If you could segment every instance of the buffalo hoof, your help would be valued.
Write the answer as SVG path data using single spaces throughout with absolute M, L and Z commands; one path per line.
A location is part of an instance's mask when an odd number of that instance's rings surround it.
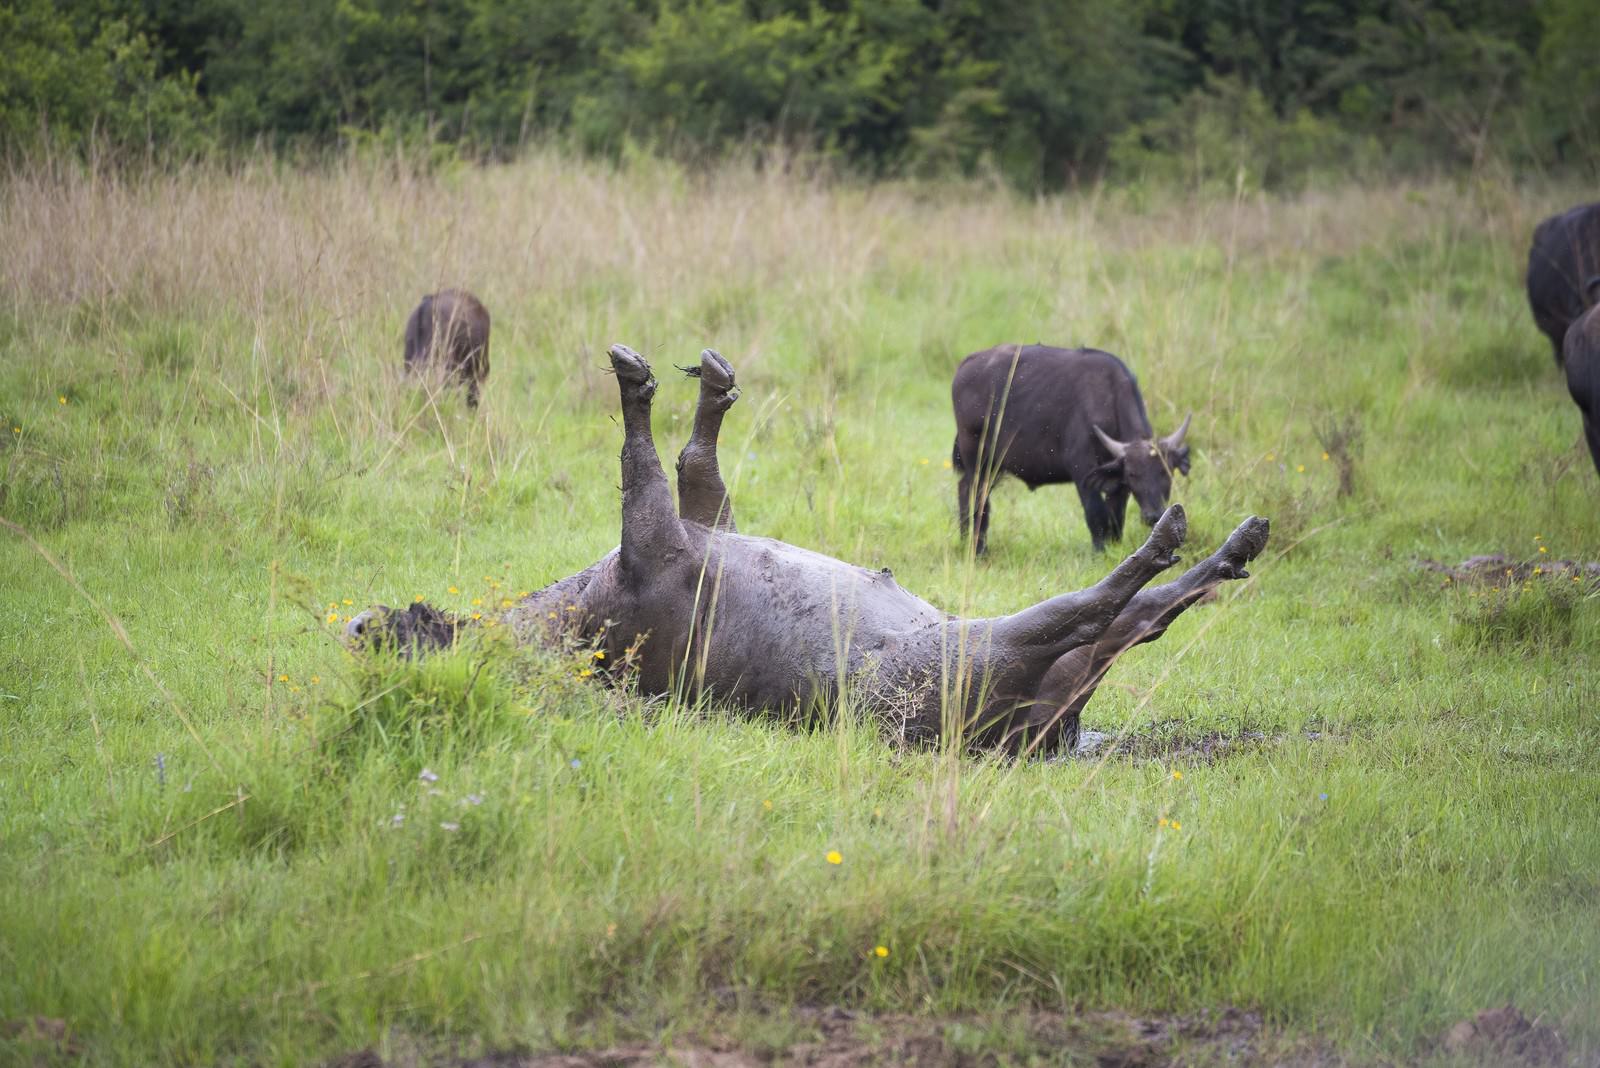
M 1152 554 L 1152 563 L 1161 568 L 1171 567 L 1179 561 L 1176 551 L 1185 541 L 1187 534 L 1187 523 L 1185 511 L 1180 504 L 1172 504 L 1153 527 L 1144 548 Z
M 646 400 L 653 396 L 657 383 L 646 360 L 640 355 L 623 344 L 614 344 L 608 352 L 613 368 L 613 372 L 624 386 L 631 387 L 633 395 Z
M 701 361 L 699 367 L 679 367 L 686 375 L 699 379 L 701 386 L 701 403 L 720 411 L 725 411 L 738 399 L 740 392 L 735 383 L 735 372 L 731 365 L 715 350 L 706 349 L 701 352 Z
M 1219 577 L 1226 579 L 1243 579 L 1249 577 L 1249 573 L 1243 565 L 1256 558 L 1265 548 L 1269 540 L 1270 524 L 1265 517 L 1252 516 L 1239 525 L 1218 552 Z

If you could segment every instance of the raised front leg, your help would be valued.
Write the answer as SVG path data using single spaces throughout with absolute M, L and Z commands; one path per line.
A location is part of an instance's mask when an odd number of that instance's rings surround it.
M 679 559 L 688 549 L 687 538 L 674 507 L 671 490 L 657 455 L 650 424 L 651 400 L 658 384 L 644 358 L 624 345 L 612 345 L 609 354 L 619 387 L 624 427 L 624 439 L 621 456 L 622 496 L 621 566 L 624 572 L 654 572 L 663 564 Z
M 1251 516 L 1234 531 L 1220 549 L 1171 582 L 1136 593 L 1098 642 L 1068 651 L 1052 665 L 1041 681 L 1034 702 L 1017 710 L 1000 741 L 1010 751 L 1023 754 L 1044 749 L 1072 750 L 1076 744 L 1081 713 L 1110 667 L 1123 652 L 1135 645 L 1156 640 L 1187 608 L 1205 598 L 1221 582 L 1249 577 L 1244 565 L 1262 553 L 1269 538 L 1269 521 Z
M 700 381 L 700 393 L 690 440 L 680 453 L 677 462 L 679 506 L 682 519 L 729 532 L 736 531 L 729 494 L 720 473 L 717 448 L 720 427 L 725 413 L 739 397 L 731 365 L 713 349 L 702 351 L 700 366 L 693 368 L 679 368 Z

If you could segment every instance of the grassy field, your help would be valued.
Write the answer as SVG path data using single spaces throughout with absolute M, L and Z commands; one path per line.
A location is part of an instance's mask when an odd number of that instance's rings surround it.
M 1505 589 L 1449 584 L 1417 565 L 1501 551 L 1521 560 L 1600 559 L 1599 483 L 1579 440 L 1579 416 L 1527 311 L 1520 280 L 1532 225 L 1582 193 L 1494 180 L 1215 201 L 1095 193 L 1033 202 L 988 188 L 857 187 L 732 166 L 708 175 L 643 161 L 617 170 L 538 155 L 512 166 L 420 173 L 397 161 L 355 161 L 311 175 L 268 165 L 137 178 L 27 169 L 0 183 L 0 517 L 0 582 L 0 1021 L 60 1018 L 94 1064 L 301 1064 L 371 1045 L 387 1057 L 666 1041 L 713 1030 L 757 1051 L 806 1037 L 806 1006 L 967 1021 L 940 1040 L 973 1054 L 1036 1060 L 1007 1022 L 1027 1012 L 1177 1014 L 1235 1006 L 1261 1013 L 1272 1033 L 1360 1063 L 1450 1059 L 1434 1042 L 1454 1021 L 1506 1001 L 1560 1029 L 1577 1064 L 1600 1055 L 1600 596 L 1563 575 Z M 665 370 L 713 344 L 736 365 L 744 392 L 722 435 L 741 528 L 877 567 L 944 608 L 995 615 L 1101 577 L 1072 487 L 999 491 L 987 560 L 968 561 L 956 540 L 949 379 L 961 355 L 1007 340 L 1109 348 L 1136 370 L 1159 433 L 1195 411 L 1193 476 L 1179 482 L 1196 560 L 1248 513 L 1272 518 L 1273 543 L 1254 575 L 1121 661 L 1086 712 L 1086 727 L 1128 735 L 1129 753 L 1056 764 L 903 748 L 862 722 L 805 731 L 631 699 L 582 681 L 583 658 L 513 650 L 496 635 L 410 669 L 357 662 L 336 640 L 343 619 L 371 602 L 429 601 L 477 613 L 587 565 L 617 543 L 619 426 L 604 345 L 628 342 Z M 493 368 L 480 414 L 400 378 L 400 328 L 419 295 L 444 283 L 471 287 L 494 313 Z M 694 388 L 663 376 L 655 428 L 669 459 L 686 433 Z M 0 1060 L 52 1056 L 41 1044 L 0 1037 Z

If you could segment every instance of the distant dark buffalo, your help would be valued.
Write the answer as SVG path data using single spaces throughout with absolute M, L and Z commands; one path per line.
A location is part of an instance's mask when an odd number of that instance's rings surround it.
M 405 324 L 405 368 L 413 373 L 436 363 L 442 364 L 448 375 L 466 383 L 468 406 L 477 408 L 480 386 L 489 373 L 490 316 L 483 304 L 474 295 L 462 290 L 446 289 L 424 297 Z
M 1563 359 L 1569 392 L 1581 412 L 1585 437 L 1598 474 L 1600 471 L 1600 275 L 1588 278 L 1585 287 L 1590 303 L 1590 309 L 1570 327 L 1565 335 Z
M 1135 377 L 1117 357 L 1099 350 L 1010 345 L 973 353 L 958 366 L 951 389 L 957 431 L 951 461 L 960 475 L 958 499 L 962 537 L 967 535 L 975 508 L 977 513 L 976 552 L 986 551 L 990 488 L 1001 472 L 1015 475 L 1029 487 L 1067 482 L 1076 483 L 1093 543 L 1096 550 L 1122 537 L 1128 496 L 1134 496 L 1145 524 L 1153 525 L 1162 513 L 1171 490 L 1173 470 L 1189 473 L 1189 449 L 1184 443 L 1191 416 L 1169 437 L 1155 439 Z
M 1583 287 L 1586 280 L 1600 274 L 1600 202 L 1576 207 L 1541 222 L 1535 230 L 1530 251 L 1526 283 L 1530 307 L 1537 326 L 1551 341 L 1558 366 L 1562 360 L 1564 338 L 1570 325 L 1584 313 L 1587 307 Z

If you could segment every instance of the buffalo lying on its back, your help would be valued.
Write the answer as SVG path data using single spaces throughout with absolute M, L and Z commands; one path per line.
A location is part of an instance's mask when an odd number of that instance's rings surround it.
M 1584 290 L 1585 281 L 1600 274 L 1600 202 L 1576 207 L 1544 220 L 1535 229 L 1529 256 L 1526 284 L 1530 307 L 1537 326 L 1551 341 L 1557 363 L 1562 361 L 1564 339 L 1569 326 L 1585 313 L 1587 306 Z
M 1187 530 L 1182 508 L 1174 505 L 1160 517 L 1146 543 L 1087 591 L 1063 593 L 1009 615 L 980 620 L 953 617 L 899 586 L 888 571 L 862 568 L 782 542 L 739 534 L 716 454 L 722 417 L 737 396 L 732 366 L 709 349 L 693 371 L 701 392 L 690 440 L 679 456 L 676 506 L 651 433 L 651 400 L 658 384 L 643 357 L 619 344 L 609 351 L 623 412 L 621 545 L 587 569 L 523 599 L 501 618 L 525 642 L 594 642 L 603 671 L 627 670 L 642 693 L 707 695 L 755 710 L 802 715 L 834 703 L 847 679 L 864 706 L 897 719 L 909 737 L 933 738 L 954 727 L 968 743 L 1002 745 L 1015 751 L 1072 744 L 1081 707 L 1121 650 L 1159 635 L 1177 615 L 1220 583 L 1240 578 L 1269 540 L 1266 520 L 1248 518 L 1217 551 L 1165 585 L 1146 585 L 1174 562 Z M 348 628 L 352 639 L 417 651 L 453 641 L 458 622 L 421 604 L 401 612 L 363 612 Z
M 951 460 L 959 475 L 960 530 L 965 537 L 976 511 L 976 552 L 985 552 L 991 483 L 1001 473 L 1013 474 L 1029 486 L 1075 482 L 1095 549 L 1122 537 L 1128 496 L 1138 501 L 1142 520 L 1151 525 L 1158 519 L 1170 493 L 1173 470 L 1189 473 L 1189 449 L 1184 443 L 1190 417 L 1171 435 L 1156 440 L 1135 377 L 1116 356 L 1094 349 L 1063 349 L 1040 345 L 1007 345 L 969 355 L 956 370 L 951 390 L 957 431 Z
M 1598 474 L 1600 471 L 1600 275 L 1588 279 L 1586 285 L 1587 295 L 1591 303 L 1590 309 L 1568 329 L 1564 339 L 1563 362 L 1570 395 L 1580 410 L 1585 438 Z
M 446 289 L 423 297 L 406 324 L 404 360 L 407 371 L 416 371 L 435 362 L 441 363 L 448 375 L 466 383 L 468 406 L 477 407 L 480 387 L 489 372 L 490 317 L 484 305 L 473 295 L 463 290 Z

